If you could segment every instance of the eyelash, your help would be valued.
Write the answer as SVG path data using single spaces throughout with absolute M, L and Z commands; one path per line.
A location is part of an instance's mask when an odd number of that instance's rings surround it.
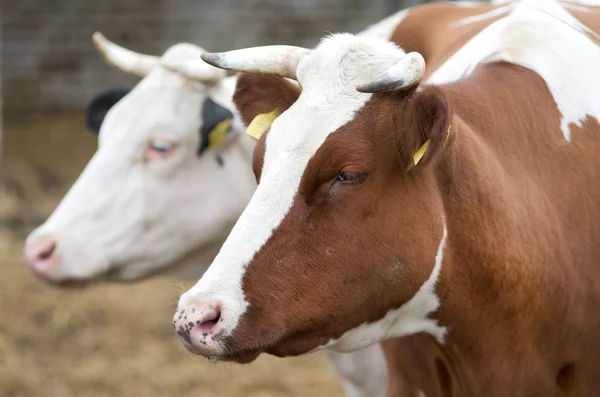
M 158 139 L 150 141 L 150 148 L 155 151 L 162 154 L 167 153 L 173 149 L 175 145 L 171 142 L 166 140 L 161 140 Z
M 343 171 L 338 173 L 335 179 L 336 184 L 337 183 L 348 184 L 357 184 L 363 181 L 367 174 L 366 173 L 354 172 L 349 172 Z
M 158 138 L 153 138 L 148 141 L 145 148 L 143 156 L 145 160 L 154 159 L 163 159 L 169 157 L 174 151 L 177 147 L 177 142 L 172 141 L 168 139 Z

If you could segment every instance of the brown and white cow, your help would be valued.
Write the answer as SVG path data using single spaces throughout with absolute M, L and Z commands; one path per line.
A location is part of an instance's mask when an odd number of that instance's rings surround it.
M 599 9 L 588 5 L 546 0 L 526 0 L 490 6 L 451 21 L 433 6 L 414 9 L 392 37 L 408 51 L 381 39 L 341 34 L 328 36 L 313 50 L 284 46 L 273 46 L 206 55 L 202 58 L 219 67 L 297 78 L 302 89 L 278 76 L 241 74 L 233 100 L 247 125 L 259 114 L 275 111 L 279 115 L 260 139 L 254 153 L 254 171 L 260 185 L 209 269 L 198 283 L 182 296 L 173 322 L 187 349 L 213 359 L 249 362 L 264 352 L 281 356 L 296 355 L 320 349 L 352 351 L 384 340 L 389 363 L 407 376 L 415 394 L 420 390 L 428 396 L 467 396 L 596 395 L 600 389 L 597 303 L 600 299 L 600 250 L 600 158 L 600 96 Z M 401 27 L 419 12 L 436 22 L 406 31 Z

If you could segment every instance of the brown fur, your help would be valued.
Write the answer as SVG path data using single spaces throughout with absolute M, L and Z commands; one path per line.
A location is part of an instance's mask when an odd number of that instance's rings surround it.
M 282 77 L 269 75 L 245 73 L 243 72 L 238 75 L 236 89 L 233 97 L 233 101 L 239 104 L 238 110 L 243 122 L 247 127 L 257 115 L 270 112 L 277 108 L 280 115 L 290 107 L 297 99 L 300 94 L 300 90 L 298 86 Z M 262 170 L 262 166 L 268 130 L 266 130 L 258 141 L 253 153 L 253 170 L 258 183 Z M 245 102 L 242 98 L 257 98 L 252 102 Z
M 416 7 L 401 21 L 390 40 L 397 43 L 407 52 L 418 51 L 425 59 L 427 67 L 425 79 L 459 49 L 469 40 L 490 24 L 505 16 L 505 13 L 492 18 L 455 27 L 451 24 L 466 18 L 483 14 L 503 6 L 501 5 L 485 5 L 477 7 L 463 7 L 447 3 L 431 3 Z
M 531 70 L 501 62 L 479 66 L 472 76 L 456 83 L 398 94 L 378 94 L 346 125 L 330 135 L 308 164 L 290 212 L 248 266 L 243 282 L 250 307 L 227 342 L 233 360 L 266 352 L 282 356 L 302 354 L 367 321 L 375 321 L 408 301 L 431 273 L 445 217 L 448 233 L 441 276 L 435 290 L 442 304 L 433 316 L 450 331 L 442 346 L 429 335 L 421 334 L 383 342 L 391 377 L 389 396 L 408 396 L 422 389 L 428 397 L 487 396 L 592 396 L 600 393 L 600 379 L 597 305 L 600 298 L 600 228 L 599 120 L 589 118 L 582 128 L 572 127 L 572 143 L 563 142 L 559 112 L 545 82 Z M 460 27 L 454 36 L 437 28 L 448 25 L 448 18 L 474 9 L 442 5 L 417 7 L 398 28 L 393 38 L 408 51 L 422 51 L 429 63 L 428 73 L 492 20 Z M 253 91 L 246 85 L 257 83 L 246 77 L 239 79 L 235 101 L 245 120 L 281 105 L 287 108 L 297 96 L 288 96 L 280 103 L 272 98 L 284 81 L 263 79 L 266 89 Z M 334 182 L 340 169 L 366 174 L 365 180 L 352 186 Z M 411 155 L 427 139 L 433 140 L 421 163 L 411 168 Z M 425 28 L 419 13 L 427 14 L 434 25 Z M 264 141 L 254 160 L 262 165 Z M 446 142 L 447 127 L 451 125 L 453 133 Z

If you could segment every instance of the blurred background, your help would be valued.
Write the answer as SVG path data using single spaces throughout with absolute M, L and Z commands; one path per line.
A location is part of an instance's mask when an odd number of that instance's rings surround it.
M 25 266 L 22 256 L 24 237 L 49 215 L 81 171 L 96 149 L 96 139 L 84 126 L 83 109 L 98 92 L 114 87 L 133 87 L 138 81 L 108 66 L 95 50 L 91 40 L 92 33 L 100 29 L 110 41 L 139 52 L 160 56 L 169 46 L 179 42 L 191 42 L 214 51 L 266 44 L 290 44 L 313 46 L 321 36 L 330 31 L 357 32 L 405 7 L 425 2 L 414 0 L 85 0 L 5 0 L 2 5 L 2 52 L 3 152 L 0 169 L 0 396 L 129 396 L 342 396 L 342 390 L 321 353 L 287 360 L 264 356 L 250 366 L 212 365 L 184 351 L 171 328 L 170 319 L 180 293 L 191 284 L 168 278 L 157 278 L 129 285 L 101 285 L 81 290 L 60 290 L 39 282 Z

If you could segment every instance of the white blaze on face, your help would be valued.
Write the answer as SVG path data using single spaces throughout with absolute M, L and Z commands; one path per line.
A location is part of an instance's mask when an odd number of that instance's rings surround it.
M 246 268 L 256 253 L 268 240 L 290 210 L 307 164 L 329 135 L 351 120 L 370 98 L 371 94 L 359 93 L 355 87 L 371 80 L 389 69 L 406 54 L 394 44 L 380 39 L 355 37 L 346 33 L 325 38 L 319 46 L 301 60 L 297 69 L 297 75 L 303 91 L 296 103 L 274 121 L 268 134 L 260 185 L 213 263 L 198 283 L 180 298 L 180 307 L 195 303 L 218 303 L 222 305 L 224 335 L 231 334 L 248 305 L 242 289 L 242 281 Z
M 100 130 L 99 148 L 80 176 L 49 219 L 29 236 L 28 241 L 44 238 L 55 239 L 58 263 L 52 268 L 49 277 L 54 280 L 71 279 L 89 279 L 115 269 L 113 276 L 119 279 L 134 279 L 156 271 L 167 271 L 166 267 L 194 249 L 210 250 L 222 243 L 253 192 L 255 184 L 250 165 L 253 142 L 243 135 L 222 152 L 225 166 L 220 166 L 211 151 L 198 157 L 203 102 L 209 97 L 222 106 L 231 109 L 232 82 L 226 80 L 212 87 L 187 79 L 168 69 L 158 66 L 108 112 Z M 178 60 L 199 58 L 201 50 L 195 46 L 181 44 L 171 48 L 164 56 Z M 174 144 L 174 149 L 164 157 L 146 157 L 150 143 L 157 140 Z M 201 274 L 212 257 L 205 263 L 196 263 L 197 275 Z

